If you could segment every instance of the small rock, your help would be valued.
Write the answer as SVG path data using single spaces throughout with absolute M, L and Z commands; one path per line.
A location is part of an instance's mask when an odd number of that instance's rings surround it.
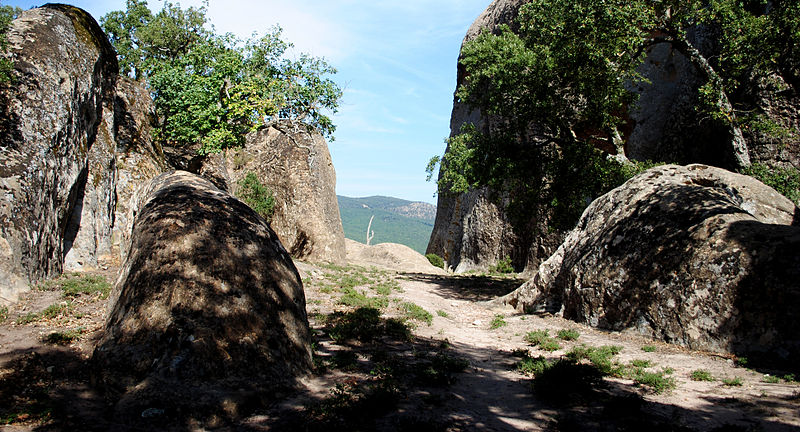
M 474 326 L 480 326 L 482 325 L 482 321 L 480 320 L 476 320 L 471 324 Z
M 144 410 L 141 415 L 142 418 L 153 418 L 162 416 L 165 412 L 163 409 L 151 408 L 147 408 L 149 409 Z

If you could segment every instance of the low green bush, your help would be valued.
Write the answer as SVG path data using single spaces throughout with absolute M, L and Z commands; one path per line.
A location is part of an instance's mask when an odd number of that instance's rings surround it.
M 557 336 L 561 339 L 565 341 L 572 341 L 576 340 L 580 337 L 580 333 L 576 330 L 570 329 L 563 329 L 558 331 Z
M 432 325 L 433 315 L 420 306 L 416 304 L 408 302 L 400 303 L 400 309 L 403 311 L 406 318 L 424 322 L 428 324 L 429 326 Z
M 236 193 L 238 197 L 266 220 L 270 222 L 274 213 L 275 201 L 272 191 L 261 183 L 256 174 L 252 172 L 248 172 L 243 179 L 238 182 L 239 187 Z
M 508 323 L 504 320 L 504 316 L 500 314 L 498 314 L 493 318 L 490 324 L 490 329 L 494 330 L 504 326 Z
M 425 256 L 428 260 L 433 266 L 438 267 L 444 269 L 444 262 L 443 258 L 442 258 L 436 254 L 432 253 L 430 253 L 425 255 Z
M 698 369 L 691 372 L 690 377 L 693 381 L 708 381 L 710 382 L 715 380 L 711 373 L 707 370 L 702 369 Z
M 492 273 L 506 274 L 513 273 L 514 269 L 512 265 L 511 257 L 506 256 L 495 264 L 489 267 L 489 272 Z

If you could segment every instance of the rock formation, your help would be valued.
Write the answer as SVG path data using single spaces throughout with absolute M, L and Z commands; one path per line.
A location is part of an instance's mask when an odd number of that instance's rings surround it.
M 527 229 L 515 228 L 506 214 L 502 199 L 497 199 L 496 193 L 486 187 L 463 194 L 439 194 L 436 219 L 427 251 L 441 256 L 452 270 L 458 273 L 479 269 L 485 270 L 505 257 L 510 257 L 517 268 L 532 268 L 554 251 L 561 239 L 560 235 L 533 236 L 526 234 Z M 494 0 L 475 21 L 468 30 L 462 45 L 474 39 L 486 28 L 493 32 L 502 24 L 513 25 L 519 9 L 526 2 L 522 0 Z M 484 130 L 489 128 L 492 120 L 482 116 L 479 110 L 474 110 L 455 99 L 450 122 L 451 136 L 457 135 L 465 123 L 472 123 Z M 457 86 L 461 85 L 465 78 L 464 70 L 458 65 Z M 534 218 L 528 223 L 533 227 L 540 225 Z
M 345 239 L 347 250 L 347 258 L 349 263 L 354 263 L 359 265 L 374 266 L 404 272 L 415 273 L 438 274 L 447 274 L 443 269 L 433 266 L 426 257 L 407 246 L 401 244 L 391 243 L 381 243 L 373 245 L 368 245 L 349 239 Z
M 625 139 L 624 156 L 636 160 L 649 160 L 684 164 L 701 163 L 727 168 L 735 168 L 737 156 L 732 149 L 728 130 L 701 122 L 697 114 L 698 89 L 702 83 L 696 67 L 668 43 L 651 46 L 639 72 L 651 82 L 631 86 L 630 90 L 638 94 L 640 99 L 630 108 L 628 121 L 621 131 Z M 532 216 L 525 227 L 512 226 L 501 200 L 490 190 L 485 188 L 454 196 L 440 195 L 436 221 L 427 252 L 441 255 L 456 272 L 475 268 L 484 269 L 505 255 L 512 257 L 516 267 L 525 266 L 530 272 L 557 247 L 564 234 L 548 232 L 547 221 L 548 208 L 529 209 Z M 745 99 L 765 112 L 769 121 L 793 131 L 789 136 L 777 137 L 756 128 L 743 128 L 744 136 L 751 161 L 785 167 L 800 166 L 800 146 L 797 141 L 797 132 L 800 128 L 800 103 L 795 91 L 776 92 L 774 83 L 763 83 L 762 94 L 745 95 Z M 514 22 L 520 6 L 526 2 L 518 0 L 495 0 L 472 25 L 466 35 L 464 42 L 472 40 L 484 29 L 495 31 L 500 24 L 509 24 L 514 30 Z M 464 123 L 471 122 L 484 131 L 488 130 L 494 120 L 455 100 L 451 119 L 451 136 L 457 134 Z M 700 26 L 687 30 L 690 42 L 710 59 L 719 48 L 712 33 Z M 457 86 L 464 82 L 464 70 L 459 64 Z M 775 76 L 768 79 L 779 82 L 782 78 Z M 603 149 L 612 153 L 617 149 Z
M 143 185 L 167 169 L 162 149 L 152 138 L 154 109 L 150 95 L 142 83 L 121 76 L 118 81 L 114 103 L 114 135 L 116 143 L 117 163 L 117 182 L 116 187 L 117 203 L 114 217 L 113 248 L 121 261 L 125 260 L 135 208 L 135 192 Z
M 231 416 L 252 398 L 270 398 L 294 377 L 311 369 L 310 336 L 302 284 L 290 257 L 268 225 L 248 206 L 204 179 L 186 172 L 178 171 L 163 174 L 153 179 L 137 204 L 130 252 L 110 298 L 110 313 L 104 334 L 92 356 L 99 380 L 112 395 L 121 394 L 117 415 L 129 420 L 136 418 L 146 409 L 158 409 L 170 415 L 191 410 L 201 416 Z
M 104 172 L 96 177 L 88 171 L 93 166 L 110 166 L 114 163 L 105 134 L 103 104 L 112 99 L 117 72 L 116 54 L 92 16 L 81 10 L 67 5 L 48 5 L 42 8 L 26 11 L 12 24 L 8 34 L 10 59 L 14 62 L 16 82 L 0 89 L 0 189 L 0 295 L 3 302 L 13 301 L 30 283 L 61 272 L 70 241 L 65 236 L 73 218 L 94 212 L 85 205 L 76 211 L 76 202 L 81 194 L 90 201 L 107 199 L 115 181 Z M 103 221 L 109 218 L 108 206 L 113 209 L 113 202 L 104 202 L 96 209 L 95 232 L 84 237 L 103 244 Z
M 76 192 L 74 208 L 64 235 L 64 271 L 77 271 L 89 268 L 97 268 L 100 262 L 109 262 L 111 258 L 112 228 L 115 222 L 115 211 L 117 199 L 116 186 L 116 144 L 113 132 L 114 118 L 113 99 L 103 100 L 102 116 L 95 141 L 88 153 L 87 178 L 82 181 Z
M 293 257 L 305 260 L 343 264 L 346 259 L 344 236 L 335 190 L 336 180 L 334 167 L 324 138 L 316 131 L 311 132 L 303 125 L 284 121 L 247 135 L 245 147 L 228 151 L 226 160 L 230 187 L 235 193 L 239 182 L 250 172 L 254 173 L 262 183 L 271 189 L 275 197 L 275 211 L 270 224 Z
M 521 310 L 554 312 L 576 321 L 612 330 L 630 329 L 644 335 L 696 349 L 735 353 L 750 358 L 765 356 L 795 364 L 800 360 L 800 339 L 795 328 L 800 319 L 800 285 L 800 209 L 772 189 L 749 177 L 703 165 L 678 166 L 668 165 L 648 170 L 593 202 L 556 253 L 540 266 L 537 274 L 528 282 L 502 300 Z

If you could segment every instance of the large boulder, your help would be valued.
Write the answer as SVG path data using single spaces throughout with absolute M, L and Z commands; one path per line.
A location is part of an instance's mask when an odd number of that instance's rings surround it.
M 111 396 L 121 396 L 116 414 L 126 421 L 144 421 L 140 414 L 149 409 L 162 414 L 164 418 L 191 413 L 202 418 L 235 416 L 256 398 L 260 400 L 274 397 L 298 375 L 311 369 L 310 335 L 302 283 L 289 255 L 264 220 L 245 204 L 200 177 L 186 172 L 178 171 L 159 175 L 148 184 L 138 203 L 127 259 L 110 298 L 110 311 L 104 334 L 97 344 L 93 357 L 97 378 Z
M 750 358 L 797 363 L 800 359 L 800 335 L 797 331 L 800 313 L 800 210 L 777 192 L 752 178 L 704 165 L 677 166 L 667 165 L 648 170 L 593 202 L 556 253 L 540 266 L 537 274 L 528 282 L 502 300 L 524 311 L 549 311 L 582 323 L 613 330 L 629 330 L 690 348 L 746 355 Z
M 92 150 L 102 133 L 103 104 L 112 99 L 118 67 L 114 50 L 93 18 L 82 10 L 67 5 L 48 5 L 42 8 L 26 11 L 13 22 L 8 33 L 8 56 L 14 63 L 15 83 L 0 88 L 0 230 L 0 298 L 4 303 L 12 301 L 33 282 L 62 271 L 67 246 L 70 242 L 65 236 L 71 217 L 84 215 L 84 210 L 74 210 L 82 191 L 85 198 L 88 183 L 98 187 L 89 195 L 105 196 L 113 189 L 113 176 L 105 172 L 89 173 L 91 156 L 93 165 L 100 167 L 113 165 L 113 156 L 105 148 Z
M 281 121 L 271 126 L 249 134 L 243 148 L 228 151 L 226 162 L 231 190 L 236 192 L 242 179 L 251 171 L 265 185 L 271 189 L 275 197 L 275 209 L 270 224 L 293 257 L 304 260 L 342 264 L 346 263 L 346 254 L 343 229 L 335 192 L 336 180 L 335 172 L 327 145 L 323 137 L 316 131 L 310 131 L 307 126 L 289 121 Z M 209 169 L 211 173 L 219 169 Z

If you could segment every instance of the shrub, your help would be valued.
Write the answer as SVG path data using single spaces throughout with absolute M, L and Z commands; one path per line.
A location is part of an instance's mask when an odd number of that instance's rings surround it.
M 345 288 L 343 291 L 344 293 L 338 301 L 339 304 L 357 308 L 366 307 L 379 309 L 387 307 L 389 303 L 388 298 L 384 297 L 368 297 L 353 288 Z
M 64 295 L 68 297 L 73 297 L 82 294 L 92 294 L 99 293 L 102 299 L 106 299 L 110 292 L 111 286 L 103 276 L 95 275 L 84 275 L 74 274 L 58 282 Z
M 0 307 L 0 324 L 4 323 L 8 318 L 8 308 L 4 306 L 5 307 Z
M 508 274 L 514 272 L 514 267 L 513 269 L 511 258 L 507 256 L 500 260 L 494 265 L 490 266 L 489 270 L 491 274 L 492 273 Z
M 248 172 L 243 179 L 238 182 L 239 187 L 236 194 L 239 198 L 265 219 L 268 222 L 270 222 L 274 212 L 275 201 L 272 191 L 261 183 L 254 172 Z
M 558 331 L 557 336 L 561 339 L 565 341 L 573 341 L 578 339 L 580 335 L 580 334 L 577 330 L 569 329 L 563 329 Z
M 79 329 L 53 332 L 43 337 L 43 342 L 53 344 L 65 345 L 79 338 L 83 332 L 84 328 L 77 328 Z
M 326 331 L 333 340 L 340 342 L 355 339 L 362 341 L 369 341 L 382 336 L 387 336 L 395 340 L 407 341 L 411 339 L 411 333 L 407 325 L 396 319 L 382 319 L 378 309 L 370 307 L 361 307 L 353 311 L 345 313 L 335 312 L 326 319 Z
M 702 369 L 698 369 L 691 372 L 690 377 L 693 381 L 714 381 L 713 377 L 709 371 Z
M 445 352 L 440 351 L 429 361 L 425 361 L 417 365 L 416 371 L 420 380 L 429 385 L 447 385 L 452 384 L 455 380 L 454 373 L 458 373 L 464 371 L 469 365 L 468 361 L 458 357 L 452 356 Z
M 722 381 L 725 386 L 732 387 L 736 386 L 736 387 L 744 385 L 740 377 L 734 377 L 732 378 L 726 378 L 722 380 Z
M 546 370 L 551 364 L 542 356 L 534 357 L 536 358 L 525 355 L 517 364 L 517 370 L 523 374 L 536 376 L 540 374 Z
M 560 404 L 574 402 L 576 398 L 587 397 L 593 393 L 595 388 L 602 380 L 602 375 L 594 365 L 577 364 L 568 360 L 563 359 L 545 365 L 542 371 L 537 374 L 533 383 L 533 388 L 536 393 L 547 400 Z
M 498 314 L 493 318 L 490 324 L 490 329 L 497 329 L 506 325 L 507 325 L 507 323 L 504 319 L 503 315 Z
M 404 302 L 399 306 L 404 313 L 407 318 L 427 323 L 429 326 L 432 325 L 433 317 L 431 313 L 427 311 L 423 308 L 413 303 L 408 302 Z
M 584 359 L 589 361 L 593 365 L 604 375 L 620 375 L 622 368 L 618 363 L 612 361 L 612 358 L 620 352 L 622 348 L 618 346 L 611 346 L 591 347 L 584 345 L 579 345 L 565 354 L 567 358 L 575 362 L 579 362 Z
M 759 163 L 755 163 L 741 172 L 755 178 L 774 189 L 792 201 L 796 204 L 800 203 L 800 171 L 796 168 L 788 168 L 772 167 Z
M 444 269 L 444 262 L 443 258 L 442 258 L 436 254 L 432 253 L 430 253 L 425 255 L 425 256 L 433 266 L 438 267 Z
M 645 352 L 655 352 L 657 349 L 657 347 L 652 345 L 645 345 L 641 347 L 641 350 Z
M 557 340 L 549 336 L 548 330 L 537 330 L 529 332 L 524 336 L 524 340 L 532 345 L 537 346 L 541 349 L 550 352 L 555 351 L 561 349 L 561 347 Z
M 437 310 L 436 312 L 438 316 L 445 318 L 448 318 L 449 316 L 449 315 L 446 311 L 442 310 Z
M 650 360 L 642 359 L 635 359 L 630 361 L 630 365 L 636 368 L 648 368 L 653 366 L 653 364 Z
M 667 377 L 668 371 L 666 370 L 659 372 L 648 372 L 642 369 L 637 369 L 633 375 L 634 383 L 637 385 L 642 385 L 651 388 L 656 394 L 660 394 L 668 390 L 675 388 L 676 384 L 674 378 L 670 377 Z
M 42 317 L 52 319 L 61 316 L 65 315 L 69 311 L 71 307 L 71 303 L 67 302 L 65 303 L 49 305 L 41 314 Z
M 40 314 L 34 313 L 32 312 L 25 315 L 21 316 L 17 318 L 16 322 L 18 325 L 22 325 L 38 321 L 41 317 Z
M 538 345 L 547 339 L 550 338 L 548 330 L 536 330 L 527 333 L 524 337 L 524 340 L 534 346 Z
M 766 383 L 778 383 L 780 382 L 780 378 L 776 376 L 773 376 L 768 374 L 763 376 L 762 381 Z

